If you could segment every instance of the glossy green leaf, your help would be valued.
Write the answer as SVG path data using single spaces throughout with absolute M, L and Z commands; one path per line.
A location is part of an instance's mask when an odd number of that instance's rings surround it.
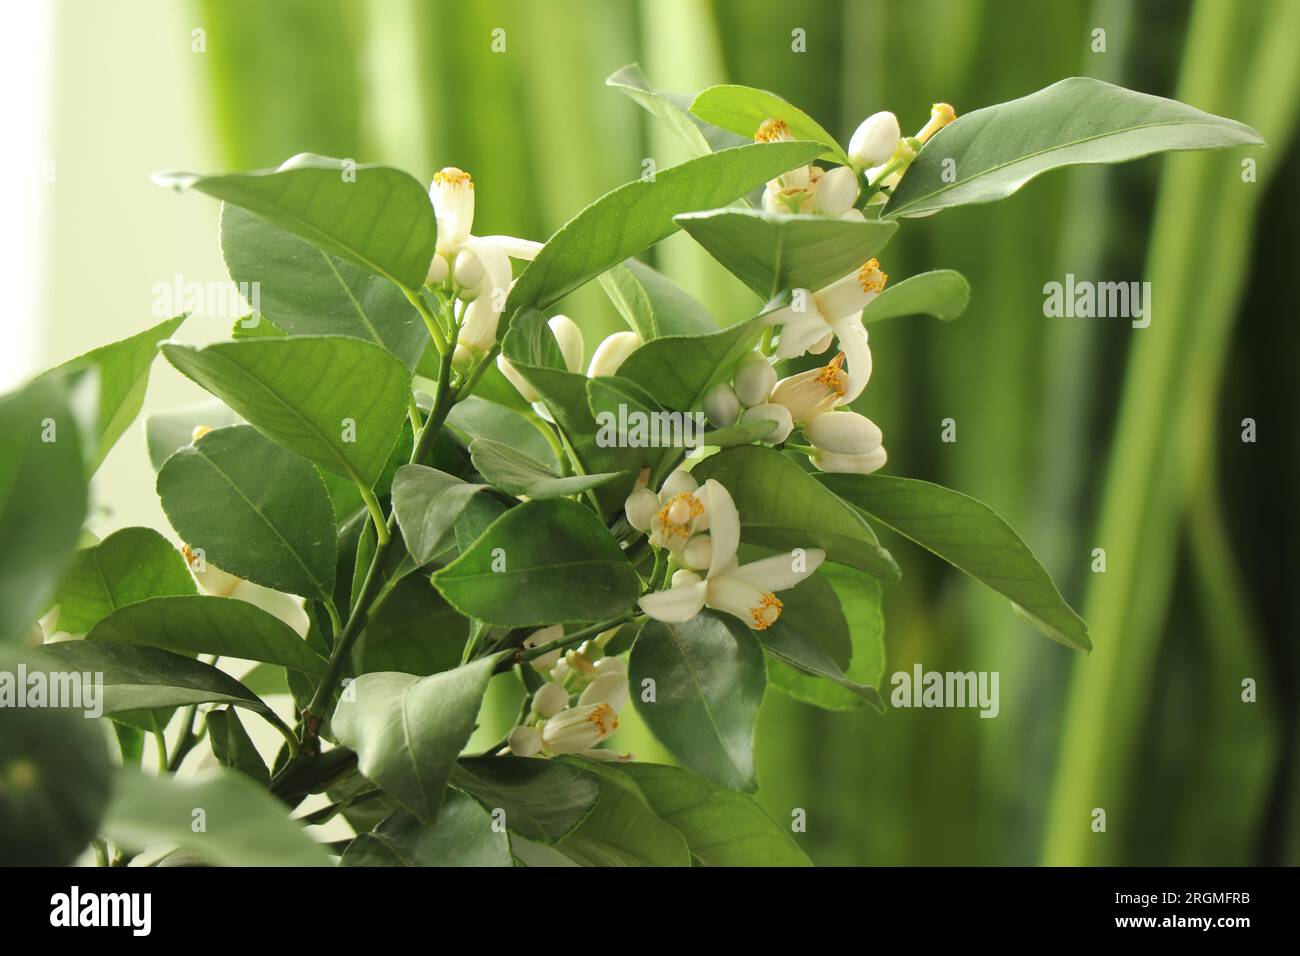
M 680 768 L 646 763 L 621 763 L 613 767 L 632 778 L 655 813 L 682 835 L 694 857 L 707 866 L 742 866 L 751 867 L 812 866 L 811 862 L 784 826 L 778 823 L 750 796 L 720 787 Z
M 934 270 L 909 277 L 887 287 L 863 309 L 862 319 L 865 324 L 895 317 L 917 314 L 929 314 L 945 321 L 955 319 L 964 312 L 969 302 L 970 288 L 966 279 L 959 273 L 952 270 Z
M 141 411 L 153 362 L 158 352 L 159 343 L 172 335 L 184 320 L 184 316 L 176 316 L 124 340 L 100 347 L 62 364 L 49 372 L 44 377 L 91 368 L 97 369 L 99 392 L 95 454 L 88 464 L 91 472 L 95 471 L 115 444 Z
M 429 342 L 429 335 L 418 312 L 398 287 L 383 277 L 321 250 L 246 210 L 225 203 L 222 208 L 220 229 L 222 254 L 233 281 L 256 293 L 255 305 L 263 318 L 287 335 L 342 335 L 363 339 L 386 348 L 414 372 Z M 253 331 L 261 331 L 262 322 Z
M 393 481 L 392 498 L 397 520 L 407 547 L 417 565 L 427 564 L 450 543 L 447 539 L 457 520 L 475 495 L 488 489 L 486 485 L 468 483 L 457 477 L 423 465 L 406 465 L 398 470 Z
M 205 716 L 208 740 L 214 756 L 221 765 L 244 774 L 264 787 L 269 786 L 270 774 L 266 765 L 239 718 L 236 708 L 212 709 Z
M 595 621 L 616 616 L 630 609 L 639 595 L 639 578 L 600 518 L 583 505 L 565 498 L 526 502 L 502 515 L 456 560 L 433 575 L 433 581 L 449 602 L 463 613 L 497 625 L 510 627 L 539 626 L 571 621 Z
M 95 545 L 77 552 L 60 582 L 53 599 L 59 610 L 57 629 L 72 634 L 83 634 L 116 609 L 154 597 L 195 594 L 197 589 L 183 555 L 158 533 L 149 528 L 133 527 L 117 531 Z
M 1092 647 L 1085 622 L 1066 604 L 1048 573 L 1016 533 L 989 506 L 956 491 L 923 481 L 880 475 L 822 475 L 818 480 L 842 499 L 1010 599 L 1017 610 L 1041 633 L 1067 646 L 1087 651 Z
M 629 259 L 599 276 L 600 284 L 624 320 L 646 341 L 665 335 L 693 335 L 716 331 L 717 325 L 701 303 L 662 274 L 635 259 Z
M 694 99 L 694 95 L 666 93 L 652 89 L 638 64 L 633 63 L 618 70 L 606 79 L 606 85 L 617 89 L 665 124 L 698 156 L 706 155 L 710 152 L 751 142 L 753 136 L 743 137 L 698 119 L 690 113 L 690 104 Z
M 902 575 L 892 556 L 879 543 L 870 526 L 855 509 L 840 500 L 790 458 L 774 449 L 757 446 L 742 446 L 725 450 L 700 462 L 692 473 L 701 482 L 713 477 L 728 489 L 740 513 L 743 540 L 779 550 L 817 547 L 826 550 L 828 560 L 857 567 L 887 581 L 897 581 Z
M 566 757 L 565 762 L 594 776 L 600 786 L 600 795 L 595 806 L 574 831 L 556 845 L 556 849 L 567 858 L 586 866 L 690 866 L 690 851 L 682 835 L 655 813 L 632 778 L 590 760 Z
M 509 840 L 505 830 L 497 831 L 491 814 L 471 797 L 450 787 L 435 824 L 427 825 L 412 815 L 401 811 L 389 815 L 370 831 L 359 835 L 348 845 L 340 860 L 340 866 L 424 867 L 511 867 L 512 863 Z
M 175 345 L 163 346 L 164 354 L 178 369 L 226 402 L 268 438 L 326 468 L 369 488 L 377 482 L 402 430 L 409 398 L 409 375 L 399 361 L 381 347 L 357 339 L 336 336 L 249 340 L 214 344 L 201 349 Z
M 593 808 L 600 794 L 599 784 L 591 774 L 557 761 L 488 756 L 461 760 L 453 771 L 452 782 L 479 800 L 486 809 L 503 811 L 506 828 L 529 839 L 551 843 L 563 838 L 575 829 Z
M 482 700 L 497 660 L 496 656 L 479 659 L 456 669 L 424 677 L 392 672 L 363 674 L 350 683 L 334 711 L 331 726 L 340 743 L 357 752 L 359 772 L 382 788 L 387 795 L 427 824 L 437 819 L 452 768 L 473 731 Z
M 677 215 L 676 222 L 731 272 L 766 302 L 782 290 L 803 289 L 815 291 L 855 271 L 887 245 L 897 230 L 897 223 L 877 220 L 858 221 L 835 219 L 812 215 L 787 215 L 755 210 L 721 209 Z
M 161 845 L 174 845 L 212 863 L 227 866 L 330 866 L 329 854 L 289 817 L 287 807 L 245 776 L 227 769 L 206 772 L 202 777 L 151 776 L 134 769 L 121 768 L 114 779 L 113 797 L 104 820 L 104 834 L 125 847 L 142 850 Z M 196 810 L 202 810 L 202 828 L 197 826 Z
M 399 582 L 380 608 L 370 619 L 358 643 L 357 655 L 360 660 L 359 672 L 394 671 L 422 676 L 450 669 L 459 664 L 469 631 L 469 621 L 446 602 L 424 575 L 412 575 Z
M 658 171 L 654 179 L 636 180 L 619 187 L 586 207 L 551 237 L 511 290 L 504 309 L 507 317 L 526 307 L 546 308 L 581 285 L 677 231 L 674 216 L 681 212 L 715 208 L 731 202 L 777 175 L 812 159 L 819 151 L 818 145 L 802 142 L 748 145 L 724 150 Z
M 288 625 L 254 605 L 235 599 L 205 595 L 189 595 L 154 598 L 120 608 L 96 624 L 87 635 L 86 642 L 150 646 L 187 654 L 208 654 L 276 664 L 308 674 L 320 674 L 325 664 Z
M 447 417 L 446 428 L 467 448 L 474 439 L 485 438 L 508 445 L 553 468 L 557 463 L 552 447 L 538 428 L 522 411 L 491 401 L 471 396 L 455 405 Z M 514 386 L 506 384 L 513 392 Z
M 631 354 L 618 370 L 618 378 L 626 378 L 640 385 L 663 406 L 680 411 L 688 411 L 700 408 L 704 395 L 714 384 L 730 378 L 739 359 L 754 347 L 762 331 L 757 317 L 714 332 L 690 336 L 666 336 L 644 343 Z
M 267 706 L 244 685 L 215 667 L 182 655 L 151 647 L 83 641 L 60 642 L 42 646 L 29 654 L 29 669 L 36 668 L 49 672 L 76 672 L 102 674 L 103 713 L 111 714 L 205 703 L 224 703 L 264 712 Z
M 885 217 L 916 216 L 959 205 L 988 202 L 1007 197 L 1044 172 L 1069 165 L 1124 162 L 1160 152 L 1220 148 L 1264 142 L 1256 131 L 1237 121 L 1205 113 L 1183 103 L 1118 87 L 1093 78 L 1072 76 L 1026 96 L 968 113 L 939 131 L 914 160 L 885 207 Z
M 766 684 L 763 654 L 758 640 L 748 628 L 726 615 L 705 611 L 688 621 L 674 625 L 648 619 L 637 638 L 629 660 L 630 686 L 640 689 L 648 679 L 654 682 L 655 699 L 645 702 L 643 693 L 634 695 L 637 710 L 653 734 L 685 767 L 729 789 L 752 791 L 757 788 L 753 751 L 755 722 Z
M 48 708 L 30 709 L 7 706 L 0 710 L 0 858 L 6 866 L 69 866 L 95 835 L 109 799 L 111 772 L 108 750 L 101 723 L 86 718 L 81 711 Z M 14 672 L 17 657 L 4 656 L 5 677 Z
M 541 462 L 509 446 L 486 439 L 477 439 L 470 445 L 470 454 L 475 467 L 489 483 L 509 494 L 536 500 L 574 495 L 622 477 L 622 473 L 601 473 L 589 475 L 562 476 Z
M 690 108 L 692 114 L 704 121 L 752 140 L 763 122 L 769 118 L 784 121 L 788 127 L 790 135 L 799 140 L 810 140 L 821 144 L 825 148 L 819 157 L 844 165 L 849 165 L 849 158 L 834 137 L 805 113 L 779 96 L 767 91 L 740 85 L 717 85 L 705 89 L 697 95 Z
M 702 445 L 724 448 L 750 444 L 767 438 L 777 426 L 777 421 L 765 419 L 757 419 L 744 422 L 738 422 L 732 425 L 706 431 L 702 438 Z
M 42 379 L 0 399 L 0 540 L 5 544 L 0 549 L 0 644 L 26 637 L 47 604 L 79 540 L 86 511 L 86 474 L 77 422 L 70 409 L 62 379 Z
M 248 210 L 321 249 L 413 289 L 419 289 L 425 281 L 436 243 L 436 221 L 426 188 L 406 172 L 380 165 L 362 164 L 310 154 L 298 154 L 276 169 L 206 177 L 189 173 L 159 173 L 153 178 L 161 185 L 196 190 Z
M 883 712 L 884 706 L 877 688 L 854 681 L 845 674 L 842 668 L 815 639 L 813 634 L 780 620 L 770 628 L 757 634 L 764 648 L 780 661 L 808 674 L 828 680 L 865 701 L 878 711 Z M 800 682 L 795 681 L 789 692 L 798 699 L 805 699 Z M 779 682 L 773 679 L 772 684 L 779 687 Z
M 154 412 L 145 418 L 146 439 L 150 461 L 155 471 L 159 471 L 170 456 L 193 441 L 193 435 L 196 429 L 202 427 L 215 429 L 242 423 L 243 419 L 218 399 L 210 398 L 203 401 L 164 412 Z
M 164 511 L 177 534 L 192 548 L 202 548 L 205 560 L 234 575 L 269 588 L 327 602 L 331 600 L 338 557 L 334 512 L 326 486 L 310 462 L 274 443 L 248 425 L 238 425 L 212 431 L 171 455 L 157 476 L 157 490 Z

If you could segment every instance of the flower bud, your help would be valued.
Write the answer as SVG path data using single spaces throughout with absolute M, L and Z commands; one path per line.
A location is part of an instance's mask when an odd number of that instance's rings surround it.
M 527 402 L 532 403 L 540 400 L 540 396 L 527 381 L 504 356 L 498 355 L 496 362 L 498 368 L 504 376 Z
M 437 251 L 446 256 L 454 255 L 471 234 L 474 214 L 474 186 L 469 174 L 455 167 L 446 167 L 434 175 L 430 190 L 430 194 L 437 222 Z
M 566 709 L 547 721 L 541 731 L 545 749 L 554 754 L 575 753 L 591 749 L 614 732 L 619 726 L 618 714 L 610 704 L 604 702 Z
M 642 344 L 641 338 L 636 332 L 628 330 L 611 334 L 600 343 L 592 357 L 587 373 L 588 377 L 613 376 L 630 354 Z
M 703 398 L 703 410 L 711 425 L 717 428 L 723 428 L 735 423 L 740 414 L 741 404 L 732 386 L 725 383 L 719 383 L 709 390 Z
M 813 464 L 818 470 L 830 473 L 869 474 L 881 468 L 887 462 L 887 455 L 884 446 L 879 446 L 873 452 L 859 455 L 847 455 L 819 450 L 810 457 Z
M 901 137 L 901 132 L 897 118 L 892 112 L 882 111 L 871 115 L 860 124 L 851 138 L 848 151 L 850 159 L 859 167 L 870 167 L 885 163 L 892 157 Z
M 532 704 L 532 712 L 543 718 L 550 718 L 566 708 L 569 702 L 569 693 L 563 685 L 554 681 L 550 681 L 542 685 L 534 694 Z
M 698 534 L 689 539 L 682 551 L 682 560 L 689 569 L 698 571 L 707 569 L 711 563 L 712 553 L 712 543 L 708 534 Z
M 733 385 L 735 394 L 740 403 L 747 407 L 761 404 L 767 401 L 777 381 L 777 374 L 770 362 L 760 352 L 751 352 L 741 360 L 736 372 Z
M 883 438 L 880 428 L 864 416 L 852 411 L 844 410 L 829 412 L 816 416 L 803 427 L 805 433 L 814 446 L 823 451 L 843 455 L 864 455 L 875 451 L 881 445 Z
M 440 286 L 446 281 L 450 273 L 450 267 L 445 256 L 435 252 L 429 268 L 426 279 L 426 286 Z
M 507 740 L 507 747 L 512 755 L 522 757 L 529 757 L 537 755 L 540 751 L 542 746 L 542 735 L 537 727 L 517 726 L 511 730 Z
M 523 642 L 523 647 L 530 650 L 543 646 L 563 637 L 564 630 L 562 625 L 556 624 L 532 632 Z M 562 649 L 555 649 L 530 661 L 538 671 L 544 672 L 549 670 L 559 662 L 563 653 Z
M 626 666 L 621 658 L 607 656 L 599 659 L 594 663 L 593 667 L 597 675 L 602 676 L 615 673 L 626 675 L 627 671 Z
M 834 217 L 841 216 L 852 208 L 859 195 L 859 183 L 857 171 L 850 166 L 839 166 L 824 172 L 818 181 L 815 194 L 815 208 L 818 214 Z
M 645 532 L 651 528 L 655 516 L 660 508 L 659 496 L 649 489 L 644 487 L 636 490 L 626 499 L 624 509 L 629 524 L 638 531 Z
M 670 579 L 670 584 L 671 588 L 686 587 L 690 585 L 699 583 L 701 579 L 698 575 L 691 571 L 686 569 L 682 569 L 675 572 Z
M 574 321 L 562 314 L 551 317 L 547 324 L 556 338 L 568 372 L 581 373 L 584 354 L 584 342 L 581 330 Z
M 582 692 L 577 706 L 582 707 L 605 704 L 612 708 L 616 713 L 621 711 L 628 701 L 629 697 L 628 681 L 625 673 L 620 671 L 601 674 Z
M 741 423 L 766 420 L 775 423 L 771 432 L 763 436 L 761 440 L 777 444 L 784 442 L 789 436 L 793 428 L 793 420 L 791 412 L 785 405 L 774 403 L 766 403 L 751 407 L 742 414 L 740 419 Z
M 456 255 L 452 269 L 452 273 L 455 283 L 459 289 L 458 297 L 463 301 L 472 301 L 479 293 L 485 272 L 482 262 L 476 254 L 468 249 L 462 249 Z

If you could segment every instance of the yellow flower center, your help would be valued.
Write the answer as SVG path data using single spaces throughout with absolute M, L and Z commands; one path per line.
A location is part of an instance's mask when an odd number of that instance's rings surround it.
M 457 188 L 462 187 L 470 189 L 474 188 L 470 174 L 456 167 L 446 167 L 435 173 L 433 179 L 435 184 L 439 186 Z
M 758 606 L 750 609 L 753 630 L 765 630 L 775 623 L 781 613 L 783 606 L 782 602 L 771 592 L 765 592 L 762 596 Z
M 754 135 L 755 141 L 759 143 L 768 143 L 788 140 L 792 138 L 787 123 L 777 118 L 768 118 L 761 123 Z
M 704 504 L 690 492 L 682 492 L 672 497 L 669 501 L 658 513 L 658 522 L 663 529 L 679 536 L 688 537 L 690 533 L 690 522 L 704 511 Z
M 812 380 L 817 383 L 825 386 L 830 391 L 834 392 L 836 396 L 843 396 L 847 391 L 846 375 L 841 368 L 845 358 L 844 353 L 839 353 L 828 365 L 819 370 Z
M 612 706 L 606 703 L 598 704 L 586 719 L 595 726 L 597 730 L 602 736 L 606 736 L 618 729 L 619 723 L 618 717 Z
M 889 277 L 880 268 L 877 258 L 872 258 L 861 267 L 857 274 L 857 278 L 865 293 L 877 293 L 883 290 Z

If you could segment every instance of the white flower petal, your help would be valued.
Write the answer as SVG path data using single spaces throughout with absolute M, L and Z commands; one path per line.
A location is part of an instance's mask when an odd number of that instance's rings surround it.
M 647 594 L 639 599 L 638 604 L 645 613 L 654 619 L 667 623 L 681 623 L 694 617 L 704 608 L 707 585 L 703 580 L 680 587 L 675 586 L 667 590 Z
M 740 539 L 740 515 L 728 490 L 713 478 L 705 481 L 704 490 L 708 496 L 709 529 L 712 548 L 708 573 L 711 578 L 735 559 Z
M 808 548 L 799 556 L 794 552 L 776 555 L 741 565 L 727 573 L 726 577 L 743 580 L 765 591 L 777 591 L 794 587 L 816 571 L 825 559 L 825 551 L 817 548 Z
M 847 377 L 844 394 L 839 400 L 839 404 L 849 404 L 861 394 L 870 378 L 872 367 L 872 358 L 868 342 L 868 333 L 861 321 L 860 313 L 837 322 L 835 326 L 835 331 L 839 346 L 845 356 L 847 368 Z

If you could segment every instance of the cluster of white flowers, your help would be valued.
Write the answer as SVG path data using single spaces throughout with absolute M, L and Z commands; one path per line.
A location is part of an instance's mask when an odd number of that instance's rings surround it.
M 711 478 L 701 486 L 688 471 L 678 470 L 669 475 L 657 494 L 640 482 L 624 504 L 627 520 L 635 529 L 648 533 L 651 546 L 667 550 L 678 569 L 672 576 L 670 589 L 643 595 L 638 604 L 649 617 L 669 623 L 687 621 L 707 607 L 735 616 L 752 629 L 764 630 L 779 618 L 783 605 L 774 592 L 793 587 L 818 569 L 826 554 L 819 549 L 797 549 L 789 555 L 777 555 L 742 565 L 736 557 L 740 541 L 740 515 L 727 488 Z
M 511 754 L 524 757 L 575 754 L 602 760 L 629 760 L 632 756 L 597 747 L 619 727 L 619 715 L 629 698 L 626 668 L 622 660 L 616 657 L 601 656 L 592 661 L 600 649 L 601 637 L 566 652 L 556 648 L 534 659 L 531 665 L 548 680 L 533 694 L 529 715 L 525 722 L 512 729 L 499 755 Z M 564 637 L 562 624 L 536 631 L 524 640 L 524 648 L 533 649 L 544 646 Z

